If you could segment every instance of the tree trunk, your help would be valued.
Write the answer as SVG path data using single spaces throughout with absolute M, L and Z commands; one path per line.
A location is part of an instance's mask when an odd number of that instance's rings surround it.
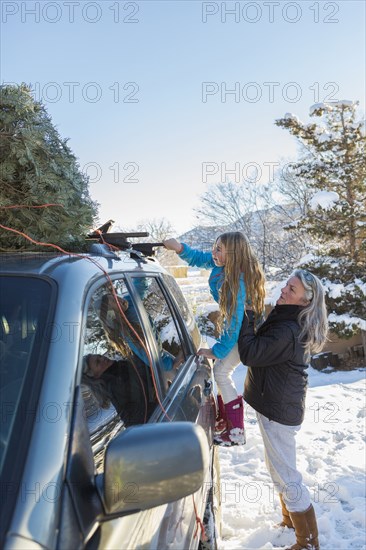
M 362 340 L 363 347 L 364 351 L 364 356 L 366 361 L 366 330 L 361 330 Z

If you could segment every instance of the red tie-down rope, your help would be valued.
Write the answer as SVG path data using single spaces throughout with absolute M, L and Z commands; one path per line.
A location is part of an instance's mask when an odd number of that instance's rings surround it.
M 196 527 L 194 535 L 194 538 L 197 538 L 199 527 L 201 530 L 201 534 L 200 538 L 203 542 L 208 540 L 207 534 L 206 536 L 205 528 L 201 519 L 198 514 L 196 505 L 193 493 L 192 496 L 194 511 L 196 519 Z
M 21 209 L 25 208 L 38 209 L 50 207 L 60 207 L 64 209 L 64 206 L 60 204 L 54 203 L 46 203 L 48 204 L 38 205 L 16 205 L 4 206 L 0 206 L 1 209 Z
M 90 261 L 102 271 L 109 282 L 111 291 L 121 316 L 124 320 L 143 348 L 148 358 L 150 368 L 155 392 L 160 408 L 169 421 L 172 421 L 160 400 L 150 353 L 142 339 L 131 324 L 124 313 L 119 301 L 112 281 L 109 275 L 99 263 L 93 258 L 89 256 L 67 251 L 55 244 L 37 241 L 32 238 L 23 232 L 14 229 L 0 224 L 0 228 L 12 232 L 21 236 L 32 243 L 38 246 L 43 246 L 55 249 L 64 254 L 76 257 Z M 194 496 L 192 495 L 193 506 L 196 519 L 196 529 L 194 535 L 196 539 L 199 527 L 201 530 L 201 540 L 207 540 L 207 536 L 205 532 L 205 528 L 201 519 L 198 514 Z M 61 204 L 51 203 L 40 205 L 22 205 L 0 206 L 1 209 L 10 209 L 29 208 L 38 209 L 52 207 L 58 207 L 65 208 Z M 147 399 L 145 389 L 143 383 L 135 365 L 133 365 L 142 387 L 144 395 L 145 405 L 145 423 L 147 415 Z M 119 250 L 118 248 L 104 241 L 100 231 L 97 230 L 103 242 L 111 249 Z

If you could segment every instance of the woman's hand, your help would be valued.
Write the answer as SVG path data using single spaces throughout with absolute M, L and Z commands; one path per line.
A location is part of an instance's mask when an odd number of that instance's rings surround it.
M 163 243 L 166 249 L 167 248 L 168 250 L 172 250 L 179 254 L 180 253 L 181 253 L 183 249 L 183 245 L 178 241 L 174 238 L 170 238 L 170 239 L 163 240 Z
M 217 359 L 217 358 L 213 353 L 211 349 L 201 348 L 200 348 L 197 353 L 197 355 L 203 356 L 210 359 Z

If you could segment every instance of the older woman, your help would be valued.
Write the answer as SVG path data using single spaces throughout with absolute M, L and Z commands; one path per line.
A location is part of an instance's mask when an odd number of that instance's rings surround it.
M 311 353 L 320 351 L 325 341 L 328 327 L 323 288 L 318 278 L 306 270 L 296 269 L 289 279 L 273 309 L 264 323 L 255 331 L 253 313 L 248 311 L 243 323 L 238 343 L 241 361 L 249 366 L 245 383 L 244 400 L 255 409 L 264 444 L 266 464 L 275 487 L 279 492 L 283 515 L 283 520 L 280 525 L 295 529 L 296 541 L 290 550 L 311 549 L 319 550 L 317 522 L 308 490 L 303 483 L 301 474 L 296 468 L 296 448 L 295 437 L 300 428 L 304 417 L 307 382 L 306 370 Z

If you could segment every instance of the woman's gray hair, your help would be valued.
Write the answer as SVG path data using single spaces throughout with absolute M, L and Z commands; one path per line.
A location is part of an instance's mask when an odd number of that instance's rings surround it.
M 325 301 L 325 296 L 324 289 L 320 280 L 315 275 L 304 269 L 296 269 L 293 273 L 301 282 L 304 286 L 306 299 L 311 303 L 307 304 L 299 315 L 299 321 L 301 328 L 300 339 L 303 343 L 307 355 L 309 356 L 313 353 L 320 352 L 324 345 L 327 339 L 328 325 L 328 319 Z

